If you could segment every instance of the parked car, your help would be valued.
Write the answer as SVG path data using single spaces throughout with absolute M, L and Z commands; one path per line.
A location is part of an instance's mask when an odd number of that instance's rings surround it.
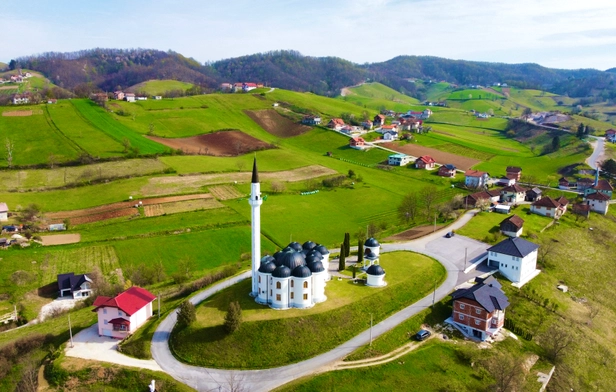
M 431 332 L 427 330 L 421 329 L 415 336 L 416 340 L 421 341 L 425 340 L 426 339 L 430 336 L 431 336 Z
M 455 232 L 451 231 L 446 234 L 446 238 L 450 238 L 454 236 L 455 236 Z

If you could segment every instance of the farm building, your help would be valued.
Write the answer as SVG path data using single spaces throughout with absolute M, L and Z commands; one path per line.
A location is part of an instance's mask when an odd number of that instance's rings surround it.
M 514 237 L 506 239 L 487 249 L 488 251 L 488 266 L 494 267 L 498 268 L 499 272 L 509 280 L 515 283 L 525 283 L 537 275 L 540 272 L 536 268 L 538 250 L 539 246 L 533 243 L 518 237 Z
M 511 206 L 502 204 L 497 204 L 493 207 L 493 211 L 497 213 L 505 214 L 509 214 L 511 209 Z
M 1 204 L 0 202 L 0 222 L 7 221 L 8 221 L 8 211 L 9 213 L 8 207 L 6 203 L 2 202 Z
M 447 323 L 451 324 L 463 333 L 467 337 L 478 339 L 482 341 L 497 334 L 504 325 L 505 309 L 510 305 L 507 297 L 501 289 L 501 285 L 493 276 L 484 279 L 480 278 L 476 278 L 476 284 L 468 288 L 462 288 L 457 290 L 452 293 L 453 303 L 453 310 L 452 317 L 446 320 Z
M 526 201 L 536 201 L 542 198 L 542 192 L 540 188 L 534 187 L 534 188 L 527 190 L 525 198 Z
M 87 298 L 93 293 L 93 281 L 85 274 L 76 275 L 72 273 L 60 274 L 57 276 L 58 288 L 60 297 L 71 296 L 75 299 Z
M 476 170 L 467 170 L 465 173 L 465 186 L 469 188 L 478 188 L 486 186 L 489 178 L 489 174 L 488 173 Z
M 523 233 L 523 228 L 524 220 L 515 214 L 503 220 L 500 224 L 500 230 L 502 234 L 511 237 L 518 237 Z
M 558 187 L 561 189 L 568 190 L 571 188 L 571 183 L 565 178 L 563 177 L 559 179 L 559 183 Z
M 373 122 L 369 120 L 368 120 L 361 122 L 361 126 L 366 130 L 372 130 L 373 126 Z
M 456 171 L 456 167 L 452 164 L 445 164 L 447 165 L 443 165 L 439 168 L 438 175 L 444 177 L 449 177 L 451 178 L 455 177 Z
M 133 286 L 114 297 L 98 296 L 93 305 L 98 316 L 98 330 L 99 336 L 105 336 L 122 339 L 134 332 L 152 316 L 152 303 L 156 298 L 153 294 L 146 290 L 137 286 Z
M 125 100 L 128 102 L 135 102 L 136 98 L 135 94 L 131 93 L 126 93 L 125 96 Z
M 615 143 L 616 141 L 616 130 L 612 129 L 608 129 L 605 133 L 605 139 L 610 142 Z
M 307 240 L 303 245 L 292 241 L 287 247 L 271 256 L 260 257 L 261 250 L 260 209 L 262 202 L 257 166 L 255 157 L 252 175 L 249 203 L 251 207 L 252 269 L 252 289 L 250 294 L 258 304 L 268 305 L 273 309 L 310 308 L 315 304 L 326 300 L 325 291 L 325 286 L 329 278 L 329 251 L 323 246 Z
M 429 170 L 434 169 L 436 161 L 430 156 L 426 155 L 420 157 L 415 160 L 415 167 L 419 169 L 424 169 Z
M 474 193 L 466 196 L 463 200 L 464 204 L 466 208 L 478 206 L 483 199 L 488 206 L 492 203 L 497 202 L 500 198 L 500 192 L 497 190 L 489 190 L 487 191 L 483 191 Z
M 306 116 L 301 120 L 302 124 L 311 126 L 320 125 L 322 121 L 320 116 Z
M 587 189 L 592 188 L 595 184 L 593 179 L 587 178 L 579 178 L 577 182 L 577 190 L 580 192 L 585 192 L 586 190 Z
M 411 159 L 411 157 L 405 154 L 400 153 L 396 154 L 389 155 L 388 160 L 388 164 L 394 166 L 404 166 L 410 163 Z

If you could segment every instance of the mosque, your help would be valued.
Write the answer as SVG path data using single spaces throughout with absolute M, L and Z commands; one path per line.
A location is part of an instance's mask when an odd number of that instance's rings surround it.
M 252 267 L 252 285 L 250 294 L 258 304 L 268 305 L 273 309 L 310 308 L 315 304 L 326 300 L 325 289 L 326 282 L 330 280 L 329 269 L 329 250 L 324 246 L 307 240 L 303 245 L 293 241 L 286 247 L 272 256 L 268 255 L 261 258 L 260 227 L 260 207 L 263 202 L 261 196 L 256 157 L 253 166 L 249 203 L 251 207 Z M 370 265 L 367 270 L 368 277 L 367 284 L 371 286 L 381 286 L 385 285 L 383 280 L 385 273 L 378 263 L 379 245 L 375 239 L 371 238 L 366 241 L 366 258 Z

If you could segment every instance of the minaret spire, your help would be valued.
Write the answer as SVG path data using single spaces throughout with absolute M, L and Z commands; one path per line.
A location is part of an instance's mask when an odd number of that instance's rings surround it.
M 255 156 L 253 164 L 252 178 L 251 183 L 259 183 L 259 179 L 258 175 L 257 164 L 256 156 Z
M 257 298 L 259 289 L 258 284 L 258 271 L 260 267 L 261 254 L 260 221 L 260 207 L 263 201 L 261 197 L 260 186 L 258 175 L 256 156 L 255 155 L 253 166 L 251 185 L 251 192 L 249 200 L 249 203 L 251 207 L 251 234 L 252 274 L 252 289 L 250 295 Z

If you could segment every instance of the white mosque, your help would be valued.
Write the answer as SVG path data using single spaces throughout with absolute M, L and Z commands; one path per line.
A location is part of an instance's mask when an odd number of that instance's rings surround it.
M 250 294 L 258 304 L 268 305 L 273 309 L 310 308 L 315 304 L 326 300 L 325 291 L 326 282 L 330 280 L 329 269 L 329 250 L 324 246 L 308 241 L 302 245 L 297 242 L 292 242 L 282 250 L 277 252 L 273 256 L 267 255 L 261 258 L 260 229 L 260 207 L 263 202 L 261 197 L 256 158 L 254 159 L 249 204 L 251 205 L 252 237 L 252 290 Z M 367 285 L 379 287 L 385 285 L 384 278 L 385 272 L 378 263 L 380 244 L 373 238 L 369 238 L 366 242 L 365 260 L 369 263 L 367 270 Z

